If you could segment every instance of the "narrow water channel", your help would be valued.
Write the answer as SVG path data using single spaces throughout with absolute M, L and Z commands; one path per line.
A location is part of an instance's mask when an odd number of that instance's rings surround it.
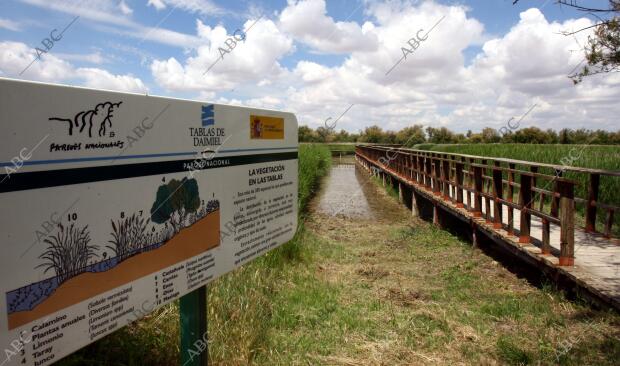
M 332 167 L 330 173 L 326 178 L 323 184 L 323 189 L 318 201 L 317 210 L 322 213 L 332 216 L 342 216 L 351 218 L 368 219 L 373 219 L 384 218 L 390 214 L 385 209 L 385 201 L 386 197 L 378 194 L 378 187 L 372 181 L 368 174 L 359 167 L 355 165 L 355 160 L 353 156 L 347 156 L 345 157 L 335 157 L 332 162 Z

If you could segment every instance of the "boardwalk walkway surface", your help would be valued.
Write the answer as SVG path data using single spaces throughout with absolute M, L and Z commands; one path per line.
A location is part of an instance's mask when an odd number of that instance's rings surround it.
M 620 309 L 620 242 L 616 239 L 610 239 L 598 234 L 587 233 L 581 229 L 575 229 L 575 265 L 558 267 L 570 275 L 582 285 L 602 294 L 614 303 L 616 308 Z M 497 231 L 502 237 L 553 266 L 557 266 L 560 249 L 560 228 L 555 225 L 550 225 L 550 242 L 554 255 L 542 255 L 540 247 L 542 240 L 542 220 L 536 217 L 532 217 L 532 223 L 530 235 L 534 239 L 532 244 L 519 244 L 517 236 L 510 236 L 505 229 L 493 229 L 491 223 L 490 229 Z M 514 220 L 514 227 L 520 227 L 520 210 L 515 209 Z M 507 213 L 508 209 L 503 207 L 502 223 L 508 226 Z M 494 216 L 494 211 L 492 206 L 490 215 Z M 482 223 L 487 224 L 484 219 L 479 219 Z M 483 206 L 483 214 L 486 214 L 486 210 Z M 468 213 L 460 213 L 465 215 Z
M 403 168 L 389 164 L 384 164 L 363 154 L 358 153 L 356 157 L 358 162 L 372 174 L 376 174 L 397 181 L 399 190 L 412 189 L 417 195 L 425 198 L 435 206 L 434 220 L 441 224 L 437 208 L 451 212 L 463 221 L 471 223 L 474 233 L 479 230 L 496 240 L 517 250 L 521 254 L 541 265 L 556 270 L 575 284 L 609 305 L 620 311 L 620 243 L 618 239 L 606 237 L 599 233 L 589 233 L 578 227 L 574 227 L 574 265 L 560 265 L 561 239 L 561 224 L 548 224 L 550 253 L 543 254 L 543 219 L 533 214 L 530 218 L 528 243 L 522 242 L 519 228 L 524 228 L 521 224 L 521 209 L 512 206 L 513 212 L 510 216 L 508 212 L 510 205 L 500 205 L 502 212 L 500 216 L 501 225 L 495 220 L 495 204 L 479 204 L 479 214 L 475 214 L 475 195 L 472 189 L 463 189 L 459 199 L 462 204 L 457 204 L 457 187 L 448 179 L 430 178 L 439 176 L 429 175 L 430 185 L 426 176 L 422 178 L 423 184 L 411 174 L 403 174 Z M 409 195 L 413 201 L 411 209 L 416 210 L 415 195 Z M 434 165 L 427 170 L 435 172 Z M 445 177 L 450 175 L 447 167 Z M 508 221 L 512 216 L 512 222 Z

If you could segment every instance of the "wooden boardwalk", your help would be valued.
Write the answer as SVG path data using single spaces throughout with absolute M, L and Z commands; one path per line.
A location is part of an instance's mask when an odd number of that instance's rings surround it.
M 497 183 L 494 188 L 485 189 L 486 184 L 474 180 L 475 174 L 470 173 L 470 185 L 462 176 L 458 177 L 459 170 L 467 167 L 455 167 L 455 162 L 462 162 L 460 158 L 452 161 L 444 156 L 434 160 L 435 156 L 425 152 L 415 152 L 417 158 L 411 158 L 408 151 L 400 149 L 399 154 L 408 159 L 386 155 L 386 149 L 365 146 L 356 150 L 356 158 L 359 164 L 371 173 L 383 177 L 383 182 L 393 180 L 396 184 L 402 200 L 410 200 L 413 213 L 417 212 L 417 200 L 422 197 L 433 204 L 433 221 L 441 226 L 443 212 L 449 212 L 472 227 L 472 241 L 477 242 L 476 233 L 482 232 L 495 241 L 509 248 L 520 257 L 538 265 L 543 270 L 551 270 L 565 281 L 569 281 L 604 303 L 620 311 L 620 240 L 599 233 L 588 232 L 574 225 L 575 203 L 571 202 L 551 215 L 544 213 L 544 194 L 558 198 L 559 194 L 524 184 L 531 192 L 519 191 L 519 204 L 513 204 L 501 195 L 504 187 L 512 194 L 512 186 L 521 187 L 513 181 L 514 175 L 507 182 L 500 173 L 494 174 Z M 536 191 L 542 196 L 539 211 L 532 208 Z M 534 192 L 530 201 L 526 203 L 520 198 Z M 531 173 L 518 172 L 513 168 L 511 173 L 522 173 L 526 179 Z M 478 173 L 478 180 L 493 180 Z M 498 163 L 492 163 L 492 169 L 501 170 Z M 416 164 L 411 163 L 420 156 L 425 157 Z M 601 205 L 615 210 L 614 205 Z M 477 165 L 472 161 L 471 172 Z M 605 229 L 608 235 L 611 227 Z M 495 215 L 496 210 L 503 214 Z M 569 214 L 574 217 L 562 217 Z M 389 157 L 382 160 L 383 155 Z

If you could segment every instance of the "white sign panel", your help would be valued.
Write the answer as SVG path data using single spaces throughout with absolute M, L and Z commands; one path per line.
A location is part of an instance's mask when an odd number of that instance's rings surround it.
M 199 287 L 291 239 L 297 229 L 298 151 L 296 117 L 289 113 L 150 96 L 0 79 L 0 268 L 0 364 L 5 365 L 47 365 Z

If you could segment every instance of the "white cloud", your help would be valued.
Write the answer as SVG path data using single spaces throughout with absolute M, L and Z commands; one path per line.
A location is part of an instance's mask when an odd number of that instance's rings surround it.
M 280 25 L 284 31 L 288 32 L 317 51 L 328 53 L 340 53 L 344 54 L 353 52 L 372 51 L 376 50 L 378 46 L 378 40 L 371 23 L 365 23 L 362 27 L 354 22 L 335 22 L 332 18 L 328 17 L 324 0 L 302 0 L 298 1 L 290 1 L 288 5 L 280 14 Z
M 134 21 L 131 17 L 133 10 L 127 6 L 124 1 L 119 2 L 116 0 L 65 0 L 61 2 L 44 0 L 20 0 L 23 2 L 36 6 L 81 17 L 76 22 L 81 22 L 93 27 L 98 30 L 128 36 L 138 40 L 140 42 L 147 41 L 159 43 L 187 49 L 197 46 L 199 39 L 194 36 L 166 29 L 155 23 L 153 27 L 145 26 Z M 94 21 L 95 25 L 84 21 L 85 20 Z
M 57 55 L 47 54 L 33 62 L 35 55 L 34 51 L 25 44 L 18 42 L 5 41 L 0 43 L 0 73 L 9 77 L 21 77 L 33 80 L 49 82 L 68 82 L 72 84 L 76 83 L 89 87 L 121 91 L 137 92 L 142 93 L 149 90 L 141 80 L 129 74 L 121 75 L 114 75 L 105 70 L 94 68 L 76 68 L 66 61 L 62 59 Z M 21 76 L 19 74 L 27 68 Z M 27 67 L 32 62 L 31 66 Z
M 479 130 L 485 127 L 501 128 L 510 117 L 523 115 L 535 102 L 538 106 L 522 122 L 522 127 L 534 125 L 540 128 L 598 128 L 617 129 L 617 123 L 609 118 L 620 113 L 620 74 L 594 77 L 575 87 L 566 75 L 583 59 L 582 49 L 574 38 L 557 34 L 562 30 L 575 30 L 591 24 L 586 18 L 576 19 L 560 23 L 547 21 L 539 9 L 530 9 L 522 13 L 518 22 L 504 36 L 492 37 L 485 33 L 483 24 L 469 16 L 467 8 L 460 6 L 445 6 L 429 1 L 417 3 L 404 2 L 370 3 L 366 13 L 373 18 L 372 31 L 378 38 L 380 47 L 370 52 L 353 52 L 340 65 L 329 67 L 313 62 L 299 61 L 293 71 L 293 90 L 289 79 L 274 96 L 285 99 L 283 108 L 296 112 L 301 123 L 319 127 L 327 117 L 336 118 L 351 105 L 356 104 L 338 123 L 338 128 L 356 131 L 373 124 L 378 124 L 384 128 L 397 129 L 416 123 L 435 126 L 445 126 L 457 131 Z M 403 55 L 401 50 L 420 28 L 427 32 L 442 16 L 446 17 L 420 45 L 416 51 L 401 62 L 388 76 L 384 75 Z M 482 45 L 482 50 L 470 66 L 466 65 L 463 51 L 473 45 Z M 589 32 L 581 32 L 576 40 L 583 45 Z M 269 91 L 279 90 L 274 85 Z
M 58 53 L 54 54 L 58 57 L 63 60 L 70 61 L 78 61 L 90 63 L 95 64 L 102 64 L 110 61 L 101 54 L 100 50 L 95 52 L 86 54 L 78 54 Z
M 4 41 L 0 43 L 0 68 L 5 75 L 18 77 L 23 71 L 22 77 L 30 78 L 34 80 L 43 81 L 58 81 L 72 73 L 71 65 L 65 61 L 52 54 L 45 55 L 39 60 L 34 61 L 36 56 L 35 50 L 26 45 L 19 42 Z
M 119 4 L 119 8 L 124 15 L 131 15 L 133 12 L 133 10 L 128 6 L 124 0 L 120 0 L 122 1 Z
M 38 0 L 20 0 L 23 2 L 32 5 L 77 16 L 82 20 L 86 19 L 101 22 L 123 26 L 131 26 L 134 25 L 127 13 L 123 15 L 119 14 L 119 3 L 115 0 L 66 0 L 60 1 Z
M 17 22 L 8 19 L 2 18 L 0 18 L 0 28 L 2 28 L 17 32 L 22 30 L 21 29 L 21 25 Z
M 335 73 L 331 69 L 327 67 L 314 62 L 300 61 L 297 65 L 294 71 L 295 75 L 301 78 L 304 82 L 309 84 L 324 81 Z
M 181 47 L 186 51 L 183 57 L 154 57 L 148 64 L 154 81 L 171 94 L 193 91 L 201 99 L 287 110 L 297 113 L 300 123 L 318 127 L 329 117 L 336 118 L 351 105 L 355 104 L 340 120 L 337 127 L 355 131 L 375 123 L 394 130 L 415 123 L 447 127 L 458 131 L 479 130 L 485 127 L 501 128 L 510 117 L 523 115 L 535 102 L 538 106 L 522 122 L 522 126 L 535 125 L 541 128 L 600 128 L 617 129 L 617 122 L 609 117 L 620 114 L 620 74 L 609 74 L 589 78 L 575 87 L 566 75 L 584 58 L 581 48 L 574 38 L 557 34 L 562 30 L 575 30 L 593 23 L 585 18 L 552 23 L 536 8 L 522 12 L 518 21 L 505 34 L 489 35 L 481 22 L 473 18 L 467 7 L 460 5 L 443 5 L 431 0 L 360 1 L 359 13 L 364 15 L 364 21 L 336 20 L 327 14 L 324 0 L 289 0 L 273 20 L 262 18 L 250 30 L 246 41 L 236 41 L 235 47 L 221 56 L 219 48 L 228 50 L 226 43 L 235 30 L 221 25 L 211 26 L 197 19 L 195 34 L 186 34 L 158 27 L 148 27 L 135 22 L 130 11 L 118 11 L 124 2 L 119 0 L 68 0 L 61 2 L 42 0 L 20 0 L 34 5 L 81 16 L 99 29 L 137 39 Z M 101 69 L 75 67 L 69 63 L 76 60 L 97 63 L 97 54 L 83 55 L 49 54 L 33 64 L 25 76 L 45 81 L 77 81 L 89 86 L 136 91 L 146 90 L 144 83 L 132 75 L 115 75 Z M 0 46 L 0 75 L 11 76 L 18 74 L 35 56 L 25 44 L 4 41 Z M 202 15 L 226 11 L 205 0 L 148 0 L 148 5 L 167 14 L 176 8 Z M 421 28 L 424 34 L 443 16 L 443 21 L 437 25 L 419 47 L 387 75 L 387 71 L 403 56 L 402 50 Z M 302 53 L 294 54 L 301 43 L 313 53 L 340 54 L 341 60 L 335 65 L 321 64 L 322 55 L 311 60 Z M 480 47 L 480 53 L 466 62 L 464 51 Z M 590 31 L 577 33 L 577 41 L 583 45 Z M 250 16 L 243 26 L 246 31 L 259 16 Z M 287 69 L 286 57 L 292 54 L 296 63 Z M 234 99 L 223 98 L 231 89 L 236 90 Z
M 160 0 L 148 0 L 147 5 L 148 5 L 152 6 L 158 10 L 161 10 L 166 8 L 166 5 L 164 1 Z
M 169 6 L 175 9 L 177 8 L 191 12 L 206 15 L 220 15 L 226 12 L 213 2 L 209 0 L 148 0 L 147 5 L 152 6 L 159 11 L 165 9 Z
M 141 80 L 130 75 L 114 75 L 105 70 L 93 68 L 80 68 L 76 70 L 76 76 L 83 79 L 83 85 L 94 88 L 121 91 L 144 93 L 148 91 L 148 90 Z
M 155 60 L 151 65 L 151 70 L 154 77 L 161 86 L 169 90 L 180 91 L 194 90 L 199 91 L 221 91 L 228 90 L 240 83 L 254 83 L 266 78 L 271 79 L 279 77 L 283 70 L 277 61 L 293 50 L 292 41 L 289 37 L 280 32 L 272 21 L 264 18 L 259 20 L 253 19 L 246 21 L 243 27 L 247 37 L 244 41 L 240 41 L 241 36 L 238 32 L 236 40 L 233 35 L 234 31 L 228 31 L 222 26 L 210 27 L 197 20 L 197 33 L 201 40 L 202 46 L 198 47 L 194 55 L 181 62 L 175 58 L 170 58 L 166 60 Z M 234 44 L 228 39 L 232 39 L 236 43 L 232 49 L 226 43 Z
M 299 84 L 288 96 L 287 109 L 298 112 L 300 121 L 318 127 L 328 117 L 336 118 L 352 104 L 356 105 L 338 122 L 340 127 L 353 131 L 375 123 L 391 128 L 401 128 L 422 118 L 438 119 L 434 113 L 442 100 L 456 99 L 456 95 L 467 96 L 461 85 L 464 60 L 462 52 L 472 44 L 478 43 L 483 36 L 483 27 L 477 20 L 468 18 L 464 7 L 439 5 L 432 2 L 425 2 L 418 6 L 405 3 L 383 4 L 374 4 L 366 11 L 375 19 L 375 23 L 366 25 L 377 38 L 380 45 L 375 51 L 354 52 L 340 65 L 329 68 L 315 63 L 299 62 L 294 72 Z M 401 47 L 409 47 L 406 42 L 421 29 L 426 33 L 442 16 L 446 17 L 428 36 L 415 52 L 404 60 L 386 77 L 386 73 L 403 55 Z

